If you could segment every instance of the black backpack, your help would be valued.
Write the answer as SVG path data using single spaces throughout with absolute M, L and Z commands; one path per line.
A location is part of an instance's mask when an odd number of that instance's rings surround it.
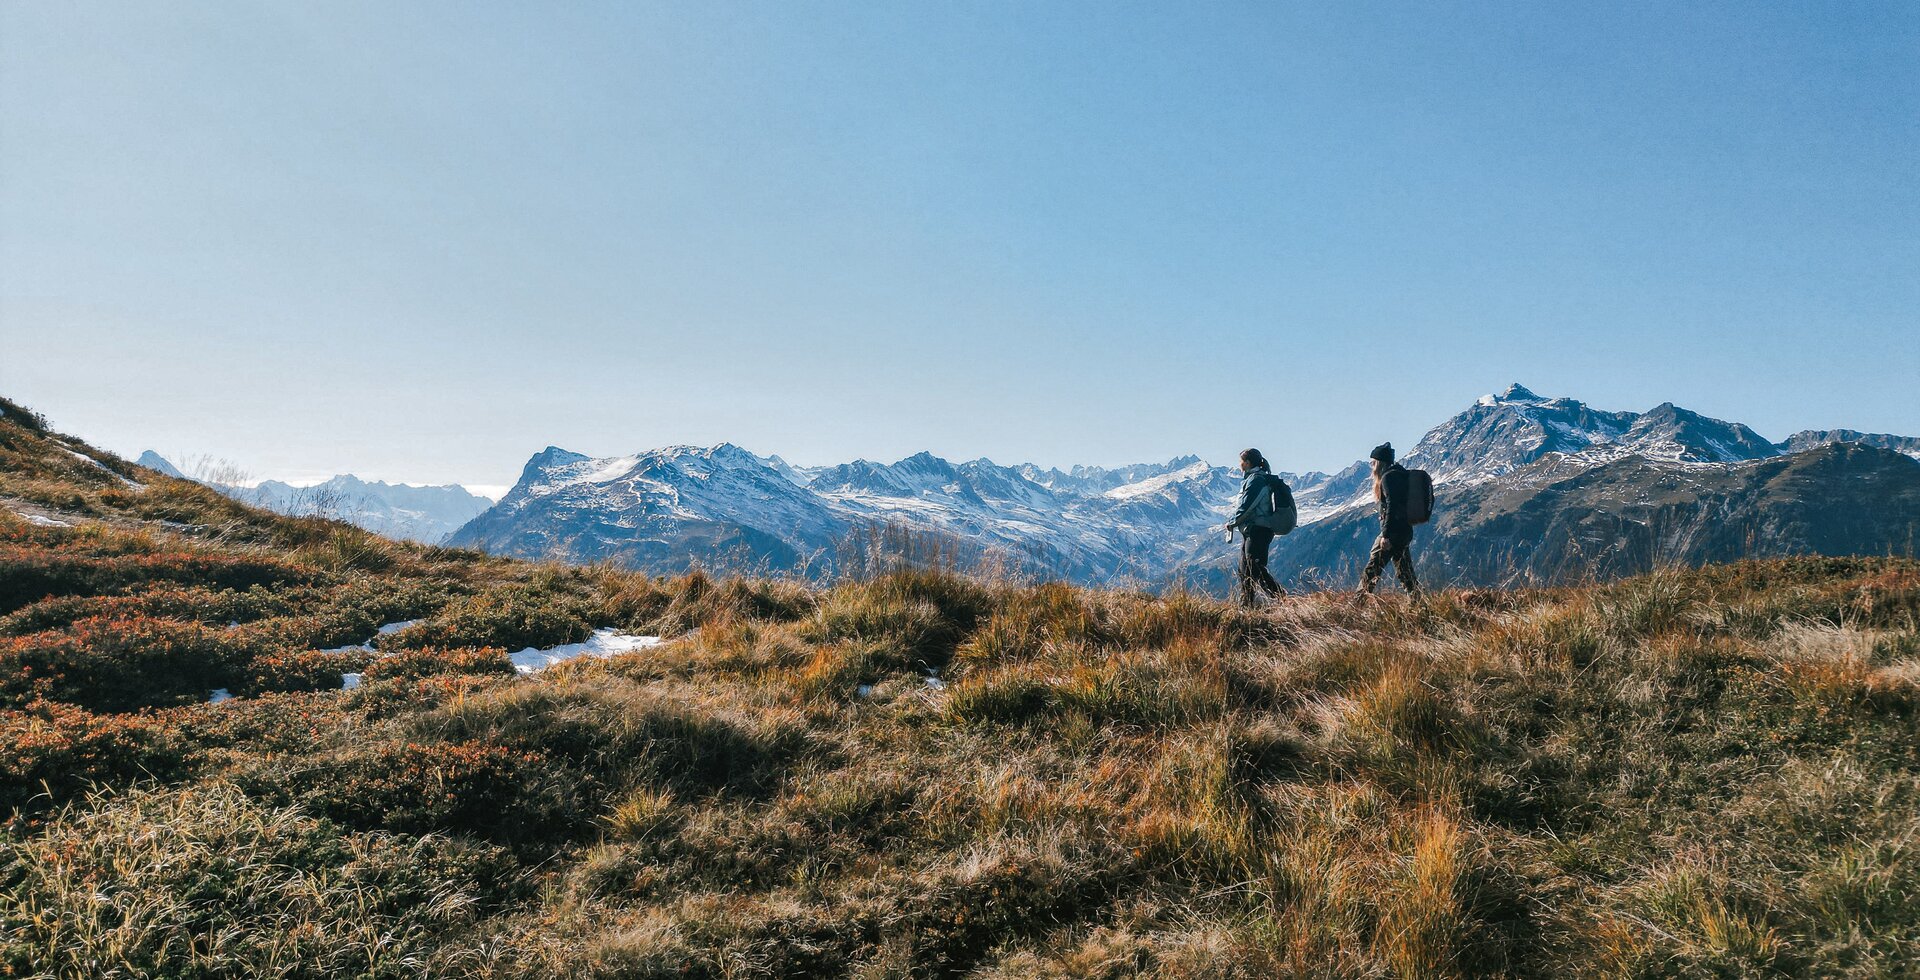
M 1428 522 L 1432 517 L 1434 505 L 1434 495 L 1433 484 L 1430 476 L 1425 470 L 1406 470 L 1407 485 L 1406 513 L 1409 524 L 1416 525 Z

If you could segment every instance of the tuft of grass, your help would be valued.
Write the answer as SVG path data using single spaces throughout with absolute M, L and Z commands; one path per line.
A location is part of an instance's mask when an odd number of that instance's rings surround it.
M 407 977 L 454 971 L 481 955 L 470 933 L 476 922 L 516 892 L 516 872 L 498 849 L 436 837 L 413 839 L 347 832 L 294 810 L 265 806 L 228 785 L 212 783 L 199 787 L 93 797 L 64 811 L 28 837 L 0 840 L 0 861 L 9 885 L 0 891 L 0 968 L 11 974 L 69 978 L 116 976 Z
M 492 646 L 510 650 L 552 646 L 583 641 L 594 630 L 582 598 L 555 587 L 516 583 L 453 599 L 435 615 L 418 624 L 380 638 L 381 649 L 455 648 Z

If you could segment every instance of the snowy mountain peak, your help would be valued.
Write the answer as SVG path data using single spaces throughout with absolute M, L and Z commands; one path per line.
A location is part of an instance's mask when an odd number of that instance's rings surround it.
M 1521 384 L 1514 382 L 1500 395 L 1485 395 L 1478 400 L 1478 404 L 1484 406 L 1530 404 L 1544 404 L 1551 400 L 1543 398 Z
M 136 461 L 137 465 L 148 468 L 172 477 L 184 479 L 185 475 L 170 462 L 153 450 L 149 449 L 143 452 Z
M 717 464 L 732 466 L 745 466 L 757 468 L 769 468 L 763 459 L 747 450 L 730 442 L 723 442 L 706 451 L 705 455 Z
M 927 451 L 922 451 L 899 461 L 891 467 L 898 472 L 939 477 L 951 476 L 954 467 L 948 461 Z
M 537 475 L 586 461 L 589 457 L 551 445 L 530 457 L 523 471 L 521 482 L 526 482 Z
M 1779 449 L 1743 424 L 1713 419 L 1679 407 L 1670 402 L 1665 402 L 1640 416 L 1620 440 L 1622 444 L 1647 457 L 1689 462 L 1729 463 L 1779 456 Z

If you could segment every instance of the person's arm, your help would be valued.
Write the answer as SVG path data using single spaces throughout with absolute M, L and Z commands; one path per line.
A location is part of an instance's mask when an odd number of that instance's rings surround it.
M 1244 484 L 1238 494 L 1235 511 L 1228 521 L 1226 527 L 1230 530 L 1244 528 L 1261 485 L 1257 482 Z

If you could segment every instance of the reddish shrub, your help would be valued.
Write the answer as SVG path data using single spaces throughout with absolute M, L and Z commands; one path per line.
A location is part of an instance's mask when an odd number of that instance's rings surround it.
M 70 702 L 98 711 L 121 711 L 201 700 L 214 688 L 231 687 L 254 651 L 223 631 L 198 624 L 141 616 L 119 619 L 95 617 L 78 621 L 71 632 L 45 632 L 0 641 L 0 705 L 22 705 L 37 699 Z
M 235 694 L 251 695 L 272 692 L 304 692 L 341 689 L 345 674 L 364 670 L 376 657 L 374 653 L 358 651 L 342 652 L 300 651 L 257 656 L 245 666 L 241 677 L 232 688 Z
M 185 745 L 178 732 L 155 715 L 99 715 L 73 706 L 39 701 L 20 711 L 0 710 L 0 812 L 48 807 L 97 783 L 122 783 L 145 777 L 171 778 L 185 769 Z
M 146 582 L 172 582 L 214 589 L 246 589 L 252 586 L 278 586 L 311 582 L 320 577 L 320 573 L 288 562 L 262 557 L 177 551 L 105 556 L 69 553 L 36 546 L 0 546 L 0 614 L 49 597 L 68 595 L 95 595 L 116 593 Z
M 448 649 L 428 648 L 404 650 L 374 660 L 365 668 L 366 680 L 395 679 L 415 679 L 444 674 L 479 675 L 512 675 L 516 670 L 503 649 L 489 647 Z

